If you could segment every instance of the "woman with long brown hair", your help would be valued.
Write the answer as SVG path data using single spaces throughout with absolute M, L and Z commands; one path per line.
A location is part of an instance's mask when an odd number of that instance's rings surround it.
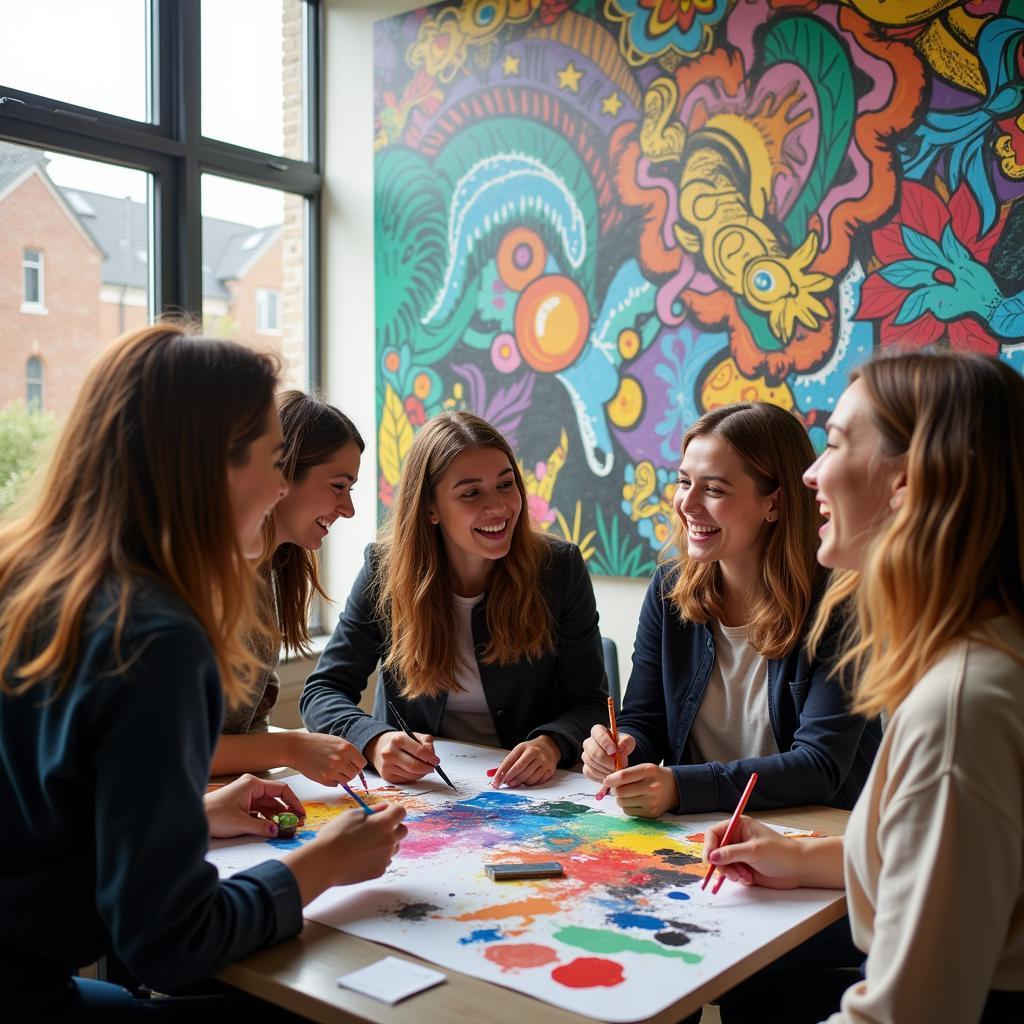
M 518 464 L 506 440 L 489 424 L 468 412 L 450 412 L 434 417 L 415 438 L 407 457 L 383 544 L 368 547 L 365 563 L 329 643 L 305 688 L 299 705 L 308 728 L 349 738 L 387 781 L 402 782 L 423 778 L 438 763 L 431 741 L 438 736 L 509 748 L 492 784 L 536 785 L 550 778 L 558 765 L 572 765 L 592 724 L 606 714 L 606 689 L 593 588 L 578 547 L 541 534 L 529 523 L 525 488 Z M 372 717 L 356 705 L 378 661 L 382 662 Z M 393 704 L 417 736 L 404 733 L 387 702 Z
M 82 386 L 34 499 L 0 528 L 0 800 L 9 819 L 0 851 L 0 1004 L 12 1020 L 106 1018 L 93 1004 L 107 998 L 118 1014 L 137 1012 L 129 993 L 72 981 L 73 971 L 112 952 L 144 983 L 165 992 L 207 979 L 242 955 L 300 931 L 302 906 L 328 887 L 382 874 L 404 831 L 401 809 L 340 815 L 301 848 L 221 882 L 205 858 L 209 837 L 245 830 L 274 834 L 273 811 L 303 808 L 286 785 L 245 777 L 203 799 L 224 704 L 242 699 L 261 666 L 249 638 L 262 635 L 269 645 L 276 630 L 259 615 L 258 582 L 250 563 L 263 549 L 263 519 L 287 490 L 279 466 L 282 433 L 272 397 L 277 380 L 274 362 L 232 342 L 190 336 L 183 327 L 163 324 L 125 334 L 102 352 Z
M 976 354 L 915 353 L 875 359 L 857 370 L 829 422 L 829 446 L 805 476 L 826 517 L 817 558 L 835 572 L 811 638 L 817 643 L 828 617 L 842 608 L 849 624 L 839 665 L 855 681 L 855 708 L 866 715 L 890 715 L 876 763 L 842 837 L 792 844 L 745 817 L 735 844 L 720 848 L 723 825 L 709 830 L 704 855 L 734 882 L 778 888 L 846 886 L 854 939 L 868 957 L 855 978 L 816 973 L 766 975 L 731 997 L 740 1012 L 722 1019 L 759 1020 L 768 1004 L 787 1020 L 850 1022 L 985 1024 L 1024 1019 L 1024 466 L 1024 380 L 1005 363 Z
M 308 654 L 310 641 L 308 629 L 310 604 L 314 594 L 328 599 L 320 583 L 317 553 L 334 522 L 354 516 L 352 489 L 357 481 L 364 441 L 353 423 L 341 411 L 316 397 L 295 389 L 280 394 L 277 401 L 283 440 L 281 471 L 290 488 L 264 524 L 265 550 L 260 570 L 285 651 Z M 246 700 L 226 712 L 211 768 L 214 775 L 256 772 L 285 765 L 327 786 L 350 781 L 366 763 L 361 753 L 343 738 L 300 730 L 269 730 L 269 719 L 279 694 L 276 650 L 265 651 L 267 666 L 259 675 Z
M 814 559 L 820 518 L 800 476 L 813 458 L 813 448 L 802 425 L 791 413 L 768 403 L 738 403 L 707 412 L 685 433 L 674 504 L 677 515 L 674 556 L 662 562 L 647 592 L 636 636 L 632 671 L 618 723 L 618 755 L 628 766 L 615 771 L 616 746 L 604 725 L 596 726 L 584 746 L 584 773 L 609 789 L 626 812 L 640 816 L 733 809 L 752 772 L 760 774 L 751 802 L 753 808 L 819 803 L 851 808 L 863 784 L 879 741 L 879 727 L 848 713 L 843 693 L 832 678 L 827 636 L 819 659 L 808 659 L 803 644 L 824 581 Z

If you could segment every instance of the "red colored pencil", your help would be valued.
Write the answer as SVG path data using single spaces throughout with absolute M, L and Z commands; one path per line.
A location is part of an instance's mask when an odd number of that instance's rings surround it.
M 728 824 L 719 846 L 725 846 L 730 843 L 736 826 L 744 810 L 758 778 L 758 773 L 753 772 L 740 798 L 737 806 Z M 713 864 L 709 864 L 700 889 L 704 890 L 716 869 Z M 713 895 L 717 893 L 725 877 L 723 874 L 712 891 Z

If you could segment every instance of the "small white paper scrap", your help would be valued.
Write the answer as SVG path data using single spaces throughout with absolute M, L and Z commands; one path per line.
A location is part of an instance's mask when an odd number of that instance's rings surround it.
M 338 977 L 337 982 L 339 986 L 346 987 L 392 1005 L 409 996 L 446 981 L 446 974 L 403 960 L 389 956 L 363 968 Z

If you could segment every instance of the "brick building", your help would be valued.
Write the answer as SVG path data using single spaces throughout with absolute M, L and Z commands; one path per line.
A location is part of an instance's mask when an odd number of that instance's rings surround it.
M 113 337 L 148 321 L 149 237 L 148 211 L 145 203 L 55 185 L 46 172 L 46 158 L 41 151 L 0 142 L 0 407 L 20 399 L 60 414 L 68 409 L 92 355 Z M 282 225 L 262 227 L 203 217 L 203 308 L 206 331 L 281 352 L 292 347 L 285 319 L 289 311 L 282 297 L 283 259 Z

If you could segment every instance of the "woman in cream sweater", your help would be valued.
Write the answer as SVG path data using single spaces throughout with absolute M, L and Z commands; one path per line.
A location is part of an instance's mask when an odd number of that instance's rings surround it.
M 709 830 L 704 856 L 735 883 L 781 888 L 846 886 L 854 940 L 867 954 L 862 977 L 808 1015 L 793 1003 L 801 993 L 820 1000 L 829 987 L 821 972 L 799 979 L 766 973 L 725 1000 L 723 1020 L 747 1019 L 742 1009 L 784 991 L 787 1018 L 851 1022 L 965 1024 L 1024 1020 L 1024 463 L 1024 381 L 1005 364 L 976 354 L 907 354 L 870 361 L 857 372 L 830 419 L 828 447 L 805 475 L 826 516 L 818 560 L 837 571 L 818 615 L 821 629 L 831 611 L 846 605 L 851 629 L 841 663 L 856 682 L 854 710 L 890 717 L 880 750 L 844 838 L 792 843 L 746 817 L 735 843 L 720 848 L 724 824 Z

